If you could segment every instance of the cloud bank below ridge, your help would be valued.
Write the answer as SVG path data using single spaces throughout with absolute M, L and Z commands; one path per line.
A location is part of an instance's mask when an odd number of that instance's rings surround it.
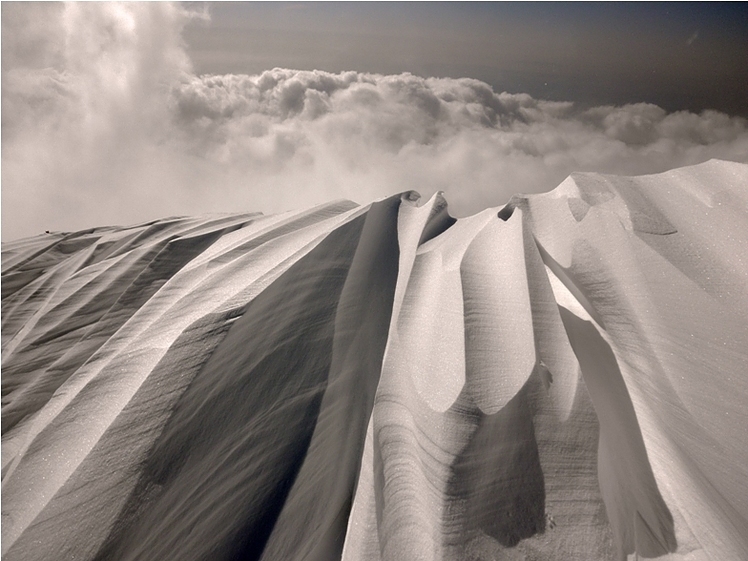
M 669 113 L 652 104 L 593 107 L 535 99 L 525 94 L 498 93 L 479 80 L 345 72 L 301 71 L 276 68 L 257 75 L 195 76 L 181 38 L 184 27 L 201 16 L 173 4 L 139 4 L 7 5 L 3 7 L 3 234 L 10 239 L 52 229 L 78 229 L 105 223 L 129 223 L 167 215 L 252 210 L 275 212 L 344 197 L 359 202 L 414 188 L 426 196 L 439 189 L 447 192 L 453 213 L 464 216 L 505 202 L 514 192 L 533 193 L 552 189 L 574 170 L 633 175 L 661 171 L 714 158 L 748 162 L 748 122 L 715 111 Z

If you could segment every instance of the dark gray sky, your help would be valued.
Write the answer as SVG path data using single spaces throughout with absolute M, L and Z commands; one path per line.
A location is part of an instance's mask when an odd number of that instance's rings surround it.
M 386 74 L 409 72 L 424 77 L 467 77 L 483 80 L 497 91 L 524 92 L 538 98 L 579 102 L 591 105 L 652 102 L 669 111 L 715 109 L 748 117 L 748 3 L 672 3 L 591 3 L 506 3 L 478 2 L 351 3 L 221 2 L 204 4 L 210 14 L 210 22 L 189 25 L 183 34 L 197 74 L 255 74 L 274 67 L 337 72 L 348 70 Z

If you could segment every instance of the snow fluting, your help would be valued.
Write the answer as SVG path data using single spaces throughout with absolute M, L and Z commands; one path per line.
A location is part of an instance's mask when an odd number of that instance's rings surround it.
M 633 177 L 574 173 L 550 193 L 514 196 L 507 204 L 456 220 L 439 193 L 424 203 L 413 190 L 362 206 L 346 200 L 269 216 L 253 213 L 170 218 L 127 227 L 102 227 L 71 233 L 53 232 L 2 244 L 2 558 L 9 560 L 342 560 L 351 561 L 611 559 L 748 560 L 748 165 L 713 160 L 659 174 Z

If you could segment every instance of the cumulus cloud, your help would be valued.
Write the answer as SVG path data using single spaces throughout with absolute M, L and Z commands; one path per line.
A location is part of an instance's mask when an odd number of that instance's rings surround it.
M 413 188 L 426 196 L 437 190 L 446 190 L 453 214 L 464 215 L 504 203 L 513 193 L 549 191 L 575 170 L 630 174 L 652 173 L 713 158 L 748 161 L 748 123 L 743 119 L 712 111 L 669 113 L 651 104 L 587 108 L 492 90 L 487 84 L 471 79 L 423 78 L 407 74 L 388 76 L 355 72 L 339 73 L 274 69 L 258 75 L 195 76 L 180 39 L 185 24 L 199 16 L 173 4 L 83 4 L 37 6 L 33 15 L 18 5 L 3 5 L 3 234 L 15 237 L 47 229 L 74 229 L 106 223 L 125 223 L 168 215 L 223 211 L 258 210 L 274 212 L 343 197 L 360 202 Z M 31 16 L 38 25 L 23 25 Z
M 172 87 L 192 71 L 181 41 L 181 29 L 194 15 L 175 5 L 156 3 L 117 4 L 113 3 L 4 3 L 2 7 L 2 192 L 4 236 L 29 235 L 47 229 L 73 229 L 104 223 L 136 220 L 148 214 L 155 201 L 157 210 L 168 213 L 168 197 L 159 190 L 161 180 L 167 188 L 180 169 L 165 170 L 172 155 L 163 149 L 168 147 L 169 96 Z

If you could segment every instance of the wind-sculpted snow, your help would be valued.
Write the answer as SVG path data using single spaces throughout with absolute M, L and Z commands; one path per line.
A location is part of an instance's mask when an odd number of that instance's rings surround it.
M 514 197 L 507 205 L 455 220 L 439 194 L 420 206 L 414 191 L 362 206 L 345 201 L 278 215 L 244 214 L 167 219 L 141 225 L 47 234 L 2 245 L 2 552 L 6 560 L 76 559 L 81 560 L 356 560 L 623 559 L 742 560 L 748 553 L 748 165 L 712 161 L 658 175 L 631 177 L 574 174 L 551 193 Z

